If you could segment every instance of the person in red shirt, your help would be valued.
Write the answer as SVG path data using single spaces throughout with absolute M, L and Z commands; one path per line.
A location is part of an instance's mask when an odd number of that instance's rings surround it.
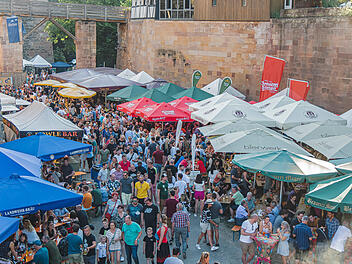
M 165 201 L 165 205 L 163 209 L 163 213 L 165 213 L 167 217 L 167 224 L 171 231 L 172 225 L 171 219 L 176 210 L 176 206 L 178 203 L 178 201 L 175 196 L 175 190 L 171 190 L 170 193 L 170 198 Z M 173 239 L 173 235 L 170 231 L 169 236 L 170 234 L 170 244 L 172 243 Z
M 119 164 L 121 167 L 123 171 L 128 171 L 130 166 L 130 163 L 127 159 L 126 155 L 122 155 L 122 159 L 119 163 Z
M 164 153 L 161 149 L 160 151 L 160 147 L 161 146 L 157 145 L 155 150 L 152 155 L 154 166 L 157 170 L 159 174 L 163 164 L 163 159 Z
M 197 157 L 196 155 L 196 168 L 198 168 L 198 170 L 199 170 L 201 174 L 206 174 L 206 169 L 203 162 L 198 155 Z

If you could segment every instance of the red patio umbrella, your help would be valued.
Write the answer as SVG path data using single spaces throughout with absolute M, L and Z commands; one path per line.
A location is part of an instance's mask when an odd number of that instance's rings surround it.
M 135 113 L 150 122 L 175 122 L 179 120 L 181 120 L 185 122 L 189 122 L 192 121 L 189 114 L 170 105 L 170 104 L 164 102 L 162 103 L 153 105 L 142 108 L 139 108 Z
M 252 101 L 247 102 L 250 104 L 256 104 L 258 102 Z
M 141 98 L 137 99 L 132 101 L 121 104 L 120 103 L 117 107 L 118 110 L 123 112 L 131 116 L 135 117 L 136 115 L 135 110 L 136 112 L 136 109 L 154 105 L 157 103 L 148 98 L 144 97 Z
M 191 112 L 189 109 L 189 105 L 193 103 L 200 102 L 190 97 L 186 96 L 183 97 L 179 98 L 173 101 L 169 102 L 169 104 L 178 109 L 180 109 L 188 113 L 192 113 Z

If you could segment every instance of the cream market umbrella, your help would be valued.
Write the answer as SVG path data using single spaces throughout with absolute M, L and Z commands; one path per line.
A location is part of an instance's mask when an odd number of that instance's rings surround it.
M 261 102 L 257 103 L 253 105 L 254 107 L 258 108 L 258 111 L 262 113 L 269 111 L 270 111 L 279 107 L 284 106 L 291 103 L 296 102 L 295 100 L 287 96 L 281 96 L 277 97 L 270 97 L 267 99 Z
M 133 78 L 133 77 L 137 75 L 132 71 L 130 69 L 126 68 L 126 69 L 122 71 L 122 72 L 117 75 L 117 76 L 122 78 L 129 79 Z
M 317 159 L 304 155 L 297 154 L 286 150 L 280 150 L 280 151 L 257 153 L 250 154 L 234 155 L 233 163 L 248 171 L 255 173 L 259 172 L 276 180 L 287 182 L 316 182 L 328 178 L 335 177 L 338 173 L 334 165 L 328 162 Z
M 210 107 L 216 105 L 216 104 L 225 102 L 230 101 L 236 102 L 236 103 L 244 105 L 250 105 L 250 104 L 228 93 L 224 92 L 224 93 L 201 101 L 193 104 L 190 104 L 189 106 L 191 110 L 196 111 L 202 109 L 206 107 Z
M 145 84 L 150 82 L 154 80 L 154 78 L 152 77 L 147 73 L 143 71 L 140 72 L 136 75 L 131 78 L 128 78 L 132 81 L 139 82 L 137 83 Z
M 58 93 L 60 96 L 65 97 L 76 99 L 90 98 L 96 95 L 96 92 L 83 88 L 77 87 L 79 88 L 67 88 L 61 89 Z
M 53 85 L 53 87 L 62 88 L 82 88 L 76 84 L 69 82 L 65 82 L 67 83 L 61 83 Z
M 224 80 L 220 78 L 217 78 L 217 79 L 207 85 L 202 88 L 201 89 L 209 93 L 215 95 L 213 96 L 219 95 L 222 81 Z M 247 97 L 244 95 L 236 89 L 234 87 L 230 86 L 224 91 L 227 93 L 239 98 L 243 100 Z
M 352 135 L 342 135 L 340 136 L 336 136 L 324 138 L 315 139 L 306 141 L 305 144 L 309 145 L 310 147 L 319 152 L 329 159 L 342 159 L 352 157 Z
M 352 109 L 350 109 L 350 110 L 340 115 L 340 117 L 346 120 L 347 120 L 347 125 L 348 127 L 352 127 Z
M 308 205 L 325 210 L 330 211 L 340 211 L 344 213 L 352 213 L 352 174 L 348 174 L 350 175 L 346 175 L 330 179 L 318 182 L 310 187 L 310 192 L 305 195 L 305 201 Z
M 310 123 L 326 121 L 327 120 L 331 120 L 335 121 L 341 125 L 346 125 L 347 121 L 340 117 L 324 109 L 314 105 L 306 101 L 300 100 L 287 105 L 276 108 L 270 111 L 265 112 L 264 115 L 276 121 L 276 127 L 280 128 L 285 130 L 296 126 Z
M 35 86 L 50 86 L 62 84 L 58 81 L 49 79 L 48 80 L 44 80 L 39 82 L 34 83 Z
M 256 129 L 251 130 L 243 131 L 227 134 L 216 138 L 210 139 L 210 141 L 216 152 L 235 153 L 253 153 L 273 151 L 286 150 L 299 154 L 311 156 L 308 152 L 293 142 L 281 136 L 276 133 L 272 133 L 268 130 Z
M 271 127 L 275 126 L 275 121 L 267 117 L 255 110 L 253 106 L 249 105 L 238 104 L 237 102 L 231 101 L 226 102 L 217 104 L 211 107 L 207 107 L 191 113 L 191 118 L 204 124 L 212 123 L 216 123 L 224 121 L 234 121 L 242 119 L 246 119 L 250 121 L 258 123 L 265 126 Z
M 335 122 L 335 121 L 328 120 L 323 122 L 312 123 L 295 127 L 287 130 L 285 132 L 286 135 L 289 136 L 297 141 L 301 142 L 305 142 L 309 140 L 329 137 L 333 136 L 346 135 L 352 135 L 352 128 L 347 127 Z

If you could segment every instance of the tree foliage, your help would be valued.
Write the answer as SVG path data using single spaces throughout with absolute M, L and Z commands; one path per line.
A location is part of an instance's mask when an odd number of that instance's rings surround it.
M 116 61 L 117 41 L 117 27 L 116 23 L 97 22 L 96 30 L 97 40 L 97 66 L 108 66 L 113 67 Z M 44 30 L 49 34 L 49 39 L 53 42 L 54 52 L 54 57 L 55 61 L 60 61 L 69 62 L 75 58 L 75 46 L 74 41 L 52 23 L 48 22 Z M 131 5 L 131 0 L 57 0 L 52 2 L 70 3 L 89 4 L 113 6 L 125 6 L 127 7 Z M 75 33 L 75 21 L 71 20 L 57 19 L 57 21 L 73 34 Z

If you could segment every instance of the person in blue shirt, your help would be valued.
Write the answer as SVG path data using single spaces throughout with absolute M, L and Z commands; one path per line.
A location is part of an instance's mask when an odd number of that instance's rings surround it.
M 131 198 L 132 202 L 127 208 L 127 212 L 130 216 L 133 222 L 135 222 L 139 224 L 141 223 L 141 215 L 143 208 L 143 206 L 142 205 L 138 203 L 138 201 L 137 197 L 133 197 Z
M 81 251 L 83 244 L 82 238 L 79 236 L 78 235 L 79 228 L 80 228 L 78 224 L 73 224 L 72 228 L 73 232 L 66 237 L 66 239 L 68 243 L 68 259 L 70 263 L 83 263 L 83 257 Z
M 31 263 L 36 264 L 49 264 L 49 254 L 47 248 L 43 247 L 41 242 L 40 240 L 36 240 L 35 242 L 34 240 L 33 247 L 35 248 L 36 252 L 34 256 L 33 262 Z
M 310 240 L 311 242 L 313 236 L 312 233 L 311 228 L 307 226 L 308 220 L 308 216 L 304 216 L 301 223 L 297 225 L 296 226 L 293 231 L 293 237 L 295 238 L 295 242 L 296 254 L 295 252 L 296 263 L 299 263 L 304 262 L 310 246 Z
M 331 240 L 336 232 L 340 224 L 338 219 L 335 217 L 333 212 L 327 212 L 327 216 L 325 224 L 326 224 L 327 232 L 328 239 Z

